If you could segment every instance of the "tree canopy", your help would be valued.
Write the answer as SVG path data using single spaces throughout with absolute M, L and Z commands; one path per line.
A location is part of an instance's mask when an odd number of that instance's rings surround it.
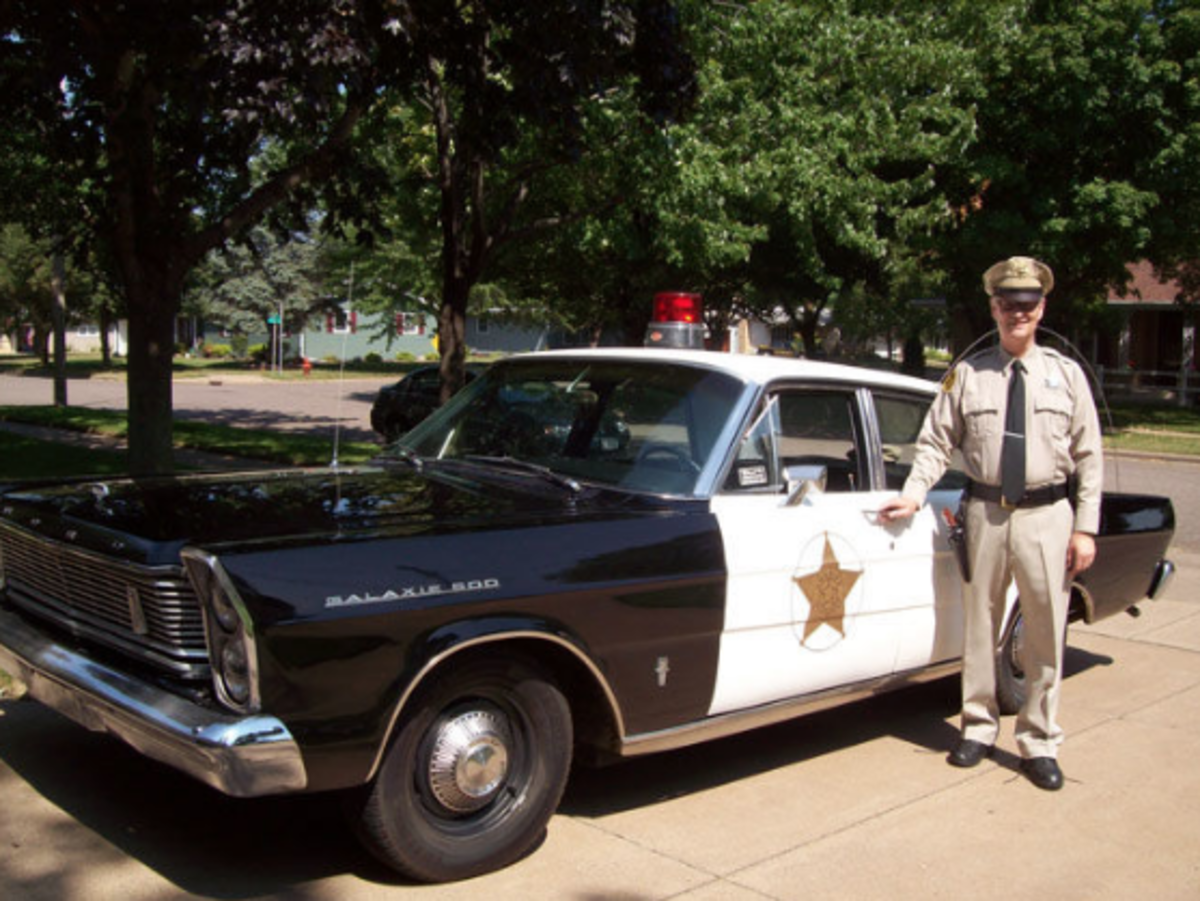
M 817 323 L 831 306 L 847 325 L 918 332 L 926 323 L 907 306 L 914 297 L 946 296 L 964 340 L 988 327 L 978 275 L 997 258 L 1023 252 L 1047 259 L 1059 276 L 1051 322 L 1084 322 L 1078 311 L 1126 278 L 1126 264 L 1144 258 L 1200 293 L 1200 0 L 839 0 L 712 3 L 701 0 L 332 0 L 178 0 L 8 0 L 0 9 L 0 107 L 10 128 L 0 152 L 0 219 L 111 262 L 130 322 L 130 466 L 139 473 L 169 468 L 172 325 L 189 272 L 233 239 L 271 252 L 242 258 L 242 267 L 281 254 L 285 235 L 325 233 L 338 241 L 325 266 L 296 269 L 296 278 L 347 284 L 351 265 L 363 304 L 436 310 L 446 392 L 462 380 L 464 322 L 474 290 L 575 328 L 640 336 L 655 289 L 699 290 L 718 324 L 737 311 L 789 317 L 811 352 Z M 229 271 L 228 296 L 243 304 L 260 291 Z

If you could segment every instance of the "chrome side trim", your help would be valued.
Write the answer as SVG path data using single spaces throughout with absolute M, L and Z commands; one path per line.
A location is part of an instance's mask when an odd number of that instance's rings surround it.
M 530 630 L 499 632 L 467 640 L 453 646 L 431 658 L 408 684 L 395 706 L 365 782 L 374 779 L 382 763 L 383 757 L 389 745 L 402 712 L 416 690 L 432 672 L 451 657 L 465 650 L 489 644 L 507 641 L 533 639 L 550 643 L 566 650 L 588 670 L 595 682 L 602 690 L 612 715 L 619 744 L 624 742 L 625 728 L 621 711 L 611 687 L 595 664 L 574 644 L 558 635 Z
M 962 661 L 956 660 L 879 679 L 761 706 L 749 710 L 730 713 L 664 730 L 631 736 L 622 741 L 619 751 L 621 757 L 633 757 L 680 748 L 783 722 L 794 718 L 851 702 L 941 678 L 959 670 Z
M 307 776 L 298 745 L 282 722 L 270 716 L 236 716 L 209 709 L 92 660 L 48 638 L 15 614 L 0 608 L 0 667 L 24 683 L 30 696 L 93 731 L 108 732 L 145 754 L 232 796 L 247 797 L 299 791 L 307 786 Z

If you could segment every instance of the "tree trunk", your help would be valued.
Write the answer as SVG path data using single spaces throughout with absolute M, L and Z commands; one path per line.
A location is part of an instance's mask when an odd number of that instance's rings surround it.
M 112 364 L 112 351 L 109 332 L 113 322 L 112 317 L 106 306 L 101 308 L 99 316 L 100 340 L 103 366 L 108 369 Z
M 68 403 L 66 368 L 66 309 L 65 284 L 65 265 L 61 253 L 56 251 L 53 255 L 51 285 L 53 305 L 54 403 L 56 407 L 66 407 Z
M 466 280 L 447 278 L 444 288 L 444 297 L 439 313 L 439 328 L 438 345 L 441 356 L 440 365 L 441 386 L 440 399 L 443 404 L 465 384 L 466 339 L 465 341 L 467 304 L 470 287 Z
M 145 292 L 148 296 L 130 297 L 128 375 L 128 462 L 131 475 L 140 476 L 171 473 L 174 468 L 172 440 L 173 432 L 172 366 L 175 310 L 178 305 L 178 295 L 169 298 L 156 292 Z

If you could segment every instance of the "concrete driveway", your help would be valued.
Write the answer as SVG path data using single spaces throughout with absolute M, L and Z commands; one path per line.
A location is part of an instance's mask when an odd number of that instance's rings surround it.
M 996 758 L 970 771 L 952 769 L 942 759 L 956 732 L 957 683 L 951 679 L 704 746 L 577 774 L 540 850 L 507 870 L 461 884 L 427 887 L 400 882 L 360 851 L 340 820 L 337 799 L 320 796 L 234 801 L 142 758 L 112 739 L 90 734 L 32 702 L 0 702 L 0 898 L 153 901 L 178 898 L 394 899 L 545 898 L 597 901 L 811 899 L 1125 899 L 1137 896 L 1195 901 L 1200 891 L 1200 563 L 1200 554 L 1176 553 L 1182 571 L 1165 600 L 1143 605 L 1144 615 L 1072 629 L 1062 710 L 1068 739 L 1061 756 L 1068 783 L 1060 794 L 1041 793 L 1020 776 L 1009 725 Z

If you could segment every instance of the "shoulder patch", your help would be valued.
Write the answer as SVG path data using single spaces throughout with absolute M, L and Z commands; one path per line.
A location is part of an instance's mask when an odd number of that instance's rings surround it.
M 941 385 L 942 390 L 948 393 L 952 391 L 956 382 L 958 373 L 958 368 L 957 366 L 950 370 L 949 370 L 942 380 Z

